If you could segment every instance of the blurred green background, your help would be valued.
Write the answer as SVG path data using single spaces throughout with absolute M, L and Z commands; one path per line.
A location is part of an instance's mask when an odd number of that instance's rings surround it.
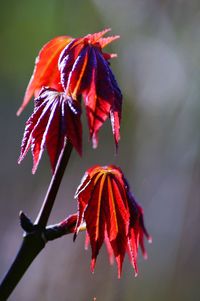
M 139 256 L 139 275 L 136 279 L 127 257 L 124 262 L 122 278 L 118 281 L 116 266 L 110 267 L 105 249 L 101 249 L 94 276 L 90 272 L 90 251 L 84 251 L 84 235 L 81 233 L 74 244 L 70 235 L 49 244 L 32 265 L 12 295 L 9 300 L 14 301 L 29 300 L 58 301 L 92 301 L 95 296 L 98 301 L 163 301 L 167 300 L 200 301 L 200 135 L 199 131 L 200 123 L 200 2 L 196 0 L 95 0 L 87 1 L 79 0 L 69 1 L 59 0 L 11 1 L 7 0 L 0 3 L 0 81 L 1 108 L 0 129 L 1 152 L 0 161 L 0 278 L 6 272 L 19 247 L 22 233 L 18 221 L 18 211 L 23 210 L 34 220 L 40 207 L 50 180 L 50 169 L 47 155 L 44 156 L 35 176 L 31 175 L 32 159 L 30 153 L 21 165 L 17 165 L 24 125 L 33 108 L 32 102 L 18 119 L 16 112 L 23 98 L 24 92 L 32 72 L 35 58 L 42 45 L 55 36 L 65 34 L 76 37 L 111 27 L 113 34 L 121 34 L 121 39 L 112 44 L 109 51 L 118 52 L 118 58 L 112 61 L 112 67 L 124 96 L 124 100 L 120 147 L 118 156 L 114 156 L 114 145 L 109 122 L 104 125 L 100 134 L 99 149 L 93 150 L 88 140 L 88 130 L 84 117 L 84 151 L 81 159 L 74 150 L 60 190 L 50 222 L 55 224 L 77 210 L 73 195 L 86 168 L 94 164 L 106 164 L 115 163 L 123 169 L 137 198 L 144 208 L 146 225 L 153 238 L 153 245 L 147 245 L 149 258 L 146 262 Z

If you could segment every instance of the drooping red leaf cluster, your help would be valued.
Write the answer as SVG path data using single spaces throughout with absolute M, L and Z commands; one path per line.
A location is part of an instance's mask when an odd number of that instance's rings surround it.
M 98 133 L 100 128 L 107 118 L 110 117 L 115 142 L 117 147 L 120 136 L 120 128 L 122 97 L 121 93 L 113 74 L 110 68 L 108 60 L 117 55 L 111 54 L 103 53 L 102 48 L 120 36 L 113 36 L 105 38 L 102 36 L 110 30 L 108 29 L 98 33 L 90 34 L 81 38 L 73 39 L 67 36 L 61 36 L 52 40 L 42 48 L 36 61 L 35 68 L 25 94 L 24 100 L 17 113 L 19 115 L 30 100 L 33 95 L 40 100 L 40 110 L 37 103 L 33 114 L 28 121 L 26 127 L 21 149 L 20 162 L 31 146 L 32 150 L 34 163 L 33 172 L 35 171 L 39 162 L 44 146 L 46 146 L 50 159 L 52 167 L 54 170 L 56 160 L 63 145 L 63 137 L 69 138 L 74 147 L 81 153 L 82 138 L 82 134 L 80 122 L 80 114 L 78 114 L 76 130 L 72 129 L 74 125 L 70 126 L 70 122 L 69 115 L 75 121 L 71 114 L 66 114 L 62 119 L 62 125 L 58 127 L 58 102 L 68 103 L 68 107 L 74 108 L 80 100 L 81 95 L 83 97 L 87 115 L 89 130 L 93 143 L 93 147 L 96 147 L 98 143 Z M 42 123 L 38 115 L 45 115 L 46 121 L 50 117 L 49 123 L 45 122 L 42 116 Z M 66 130 L 61 130 L 62 134 L 60 139 L 55 137 L 60 135 L 60 127 L 68 129 Z M 54 95 L 56 100 L 59 98 L 63 101 L 56 101 L 57 107 L 55 108 Z M 44 91 L 40 92 L 44 87 L 49 87 Z M 50 128 L 46 129 L 47 124 Z M 68 101 L 70 98 L 70 107 Z
M 114 57 L 115 55 L 103 53 L 102 50 L 106 45 L 119 38 L 119 36 L 115 36 L 106 38 L 102 36 L 110 30 L 108 29 L 95 34 L 90 34 L 82 38 L 75 39 L 70 42 L 61 53 L 58 64 L 61 75 L 61 83 L 68 94 L 75 100 L 79 94 L 83 95 L 87 115 L 90 134 L 93 142 L 93 147 L 96 147 L 98 143 L 97 135 L 100 128 L 107 118 L 110 116 L 112 128 L 116 144 L 117 146 L 120 136 L 119 131 L 120 125 L 121 113 L 122 95 L 109 65 L 108 59 Z
M 67 138 L 81 155 L 82 150 L 81 139 L 82 130 L 80 118 L 81 112 L 80 103 L 71 99 L 62 92 L 57 92 L 56 90 L 48 88 L 43 88 L 35 102 L 35 107 L 33 113 L 26 123 L 24 135 L 22 142 L 20 157 L 18 163 L 22 161 L 31 147 L 33 158 L 33 167 L 32 172 L 35 173 L 44 150 L 46 148 L 49 156 L 52 169 L 54 172 L 57 161 Z
M 116 260 L 118 268 L 118 276 L 120 279 L 124 257 L 126 252 L 129 254 L 131 262 L 135 270 L 136 275 L 138 271 L 137 262 L 138 248 L 141 247 L 144 257 L 146 257 L 146 254 L 144 246 L 144 234 L 150 242 L 151 239 L 144 226 L 142 209 L 135 200 L 131 193 L 127 182 L 121 170 L 117 167 L 113 165 L 108 166 L 95 166 L 87 170 L 75 195 L 78 201 L 78 219 L 76 229 L 76 235 L 82 222 L 85 221 L 89 240 L 92 250 L 91 270 L 94 271 L 97 256 L 104 241 L 106 243 L 111 263 L 114 256 Z

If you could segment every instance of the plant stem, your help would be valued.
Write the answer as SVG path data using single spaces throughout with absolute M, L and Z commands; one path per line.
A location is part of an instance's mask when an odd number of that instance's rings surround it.
M 33 232 L 33 233 L 25 235 L 17 255 L 9 270 L 5 276 L 0 286 L 0 301 L 5 301 L 10 295 L 13 291 L 16 286 L 32 262 L 45 246 L 45 243 L 41 236 L 41 233 L 37 232 Z
M 59 157 L 54 174 L 53 175 L 48 190 L 41 208 L 34 225 L 22 214 L 20 216 L 22 226 L 25 231 L 22 243 L 17 255 L 12 264 L 9 270 L 2 281 L 0 285 L 0 301 L 5 301 L 10 295 L 26 271 L 33 261 L 45 246 L 46 242 L 45 233 L 45 228 L 47 224 L 50 214 L 52 210 L 57 193 L 66 167 L 67 166 L 72 149 L 71 143 L 67 142 Z M 23 222 L 25 218 L 25 223 Z
M 45 228 L 47 224 L 48 220 L 49 217 L 54 204 L 55 199 L 60 185 L 64 172 L 69 160 L 72 149 L 72 145 L 68 142 L 65 147 L 62 151 L 59 157 L 54 174 L 53 174 L 48 190 L 45 198 L 39 213 L 36 219 L 35 224 L 41 227 L 41 228 Z

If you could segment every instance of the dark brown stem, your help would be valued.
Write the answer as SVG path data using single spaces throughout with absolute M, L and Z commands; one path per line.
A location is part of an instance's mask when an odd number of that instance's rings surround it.
M 59 158 L 56 168 L 51 180 L 46 196 L 43 203 L 40 211 L 36 219 L 35 224 L 41 227 L 41 228 L 45 228 L 47 224 L 53 205 L 60 185 L 64 172 L 69 160 L 71 153 L 72 149 L 72 145 L 68 142 L 65 147 L 62 151 Z
M 31 264 L 32 262 L 41 251 L 44 248 L 45 244 L 44 240 L 42 239 L 41 232 L 37 231 L 34 232 L 26 235 L 25 235 L 22 242 L 21 246 L 15 259 L 9 270 L 5 276 L 0 286 L 0 301 L 6 301 L 28 268 Z
M 25 232 L 21 246 L 16 257 L 9 270 L 2 281 L 0 285 L 0 301 L 5 301 L 10 295 L 26 271 L 33 261 L 45 246 L 45 243 L 49 240 L 45 236 L 46 227 L 60 184 L 72 150 L 72 146 L 71 143 L 66 143 L 66 145 L 59 157 L 56 168 L 51 181 L 45 198 L 43 204 L 34 224 L 21 212 L 20 217 L 21 225 Z
M 76 224 L 76 220 L 75 218 L 70 222 L 62 222 L 58 224 L 49 226 L 42 231 L 41 228 L 31 222 L 22 211 L 20 214 L 20 221 L 22 228 L 26 231 L 20 248 L 16 257 L 8 272 L 5 277 L 0 286 L 0 301 L 5 301 L 9 297 L 13 290 L 24 274 L 33 261 L 42 250 L 47 242 L 51 241 L 68 234 L 74 233 L 74 229 Z M 84 225 L 81 229 L 84 230 Z

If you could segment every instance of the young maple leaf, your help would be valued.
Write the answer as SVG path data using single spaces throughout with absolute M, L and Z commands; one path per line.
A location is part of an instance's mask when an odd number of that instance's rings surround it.
M 60 73 L 58 69 L 57 63 L 61 52 L 65 46 L 73 39 L 68 36 L 59 36 L 46 43 L 40 51 L 38 56 L 35 61 L 35 67 L 31 78 L 25 93 L 24 99 L 22 104 L 17 112 L 17 115 L 20 115 L 23 110 L 31 99 L 33 95 L 36 97 L 39 95 L 39 92 L 43 86 L 48 86 L 60 92 L 64 90 L 60 82 Z
M 65 144 L 65 140 L 68 138 L 80 155 L 82 151 L 82 128 L 80 119 L 81 111 L 80 103 L 76 100 L 74 100 L 62 92 L 58 92 L 54 89 L 48 88 L 43 88 L 40 93 L 37 99 L 35 99 L 35 107 L 33 113 L 26 123 L 26 125 L 21 147 L 21 152 L 18 163 L 22 161 L 30 148 L 31 148 L 33 157 L 33 167 L 32 172 L 35 173 L 45 147 L 46 147 L 50 160 L 52 171 L 54 171 L 59 156 Z
M 138 271 L 137 264 L 138 245 L 140 245 L 145 256 L 146 254 L 143 240 L 145 235 L 150 242 L 150 238 L 144 226 L 142 209 L 136 202 L 130 191 L 128 184 L 120 168 L 113 165 L 105 166 L 102 167 L 97 165 L 87 170 L 76 192 L 75 197 L 78 201 L 78 218 L 76 227 L 75 238 L 79 230 L 79 226 L 85 221 L 86 222 L 87 238 L 87 243 L 91 244 L 92 251 L 91 270 L 94 271 L 97 256 L 104 241 L 106 244 L 110 259 L 110 262 L 113 262 L 113 256 L 116 260 L 118 268 L 118 276 L 120 279 L 124 257 L 126 252 L 129 254 L 131 262 L 135 270 L 136 276 Z
M 111 120 L 112 129 L 116 145 L 117 147 L 120 137 L 120 125 L 122 101 L 122 95 L 114 76 L 110 68 L 108 60 L 117 55 L 105 53 L 102 50 L 106 45 L 119 38 L 119 36 L 114 36 L 103 38 L 103 35 L 111 29 L 106 29 L 101 32 L 87 35 L 85 37 L 74 39 L 64 48 L 60 56 L 58 64 L 61 75 L 61 82 L 66 93 L 74 99 L 81 95 L 83 96 L 87 115 L 89 129 L 93 144 L 93 147 L 97 147 L 98 141 L 98 132 L 102 125 L 109 116 Z

